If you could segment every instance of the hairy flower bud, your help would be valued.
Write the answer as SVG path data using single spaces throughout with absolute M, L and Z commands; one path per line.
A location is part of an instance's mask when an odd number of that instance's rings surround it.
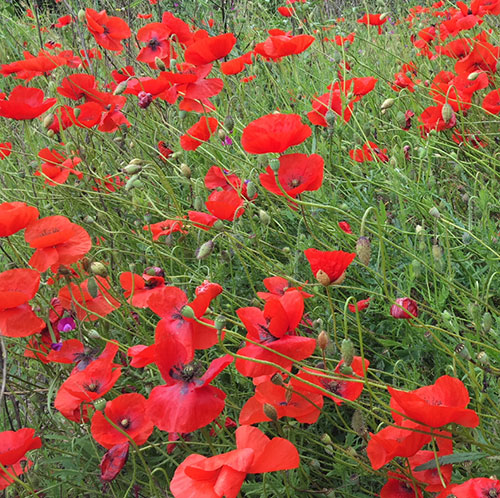
M 441 215 L 439 211 L 436 207 L 433 207 L 429 210 L 429 214 L 434 217 L 438 219 L 442 216 Z
M 267 212 L 261 209 L 260 211 L 259 209 L 259 216 L 260 222 L 264 225 L 269 225 L 271 221 L 271 218 Z
M 352 341 L 349 339 L 344 339 L 341 344 L 341 352 L 342 360 L 344 361 L 344 365 L 350 366 L 352 363 L 354 356 L 354 347 Z
M 395 99 L 391 98 L 385 99 L 381 106 L 381 110 L 385 110 L 390 108 L 394 105 L 395 101 Z
M 128 82 L 128 80 L 124 80 L 118 84 L 113 92 L 113 95 L 119 95 L 123 93 L 127 88 Z
M 450 104 L 446 103 L 442 106 L 441 115 L 443 119 L 446 123 L 450 122 L 454 115 L 454 113 L 453 109 Z
M 325 116 L 325 120 L 327 123 L 329 127 L 333 127 L 335 125 L 336 119 L 336 114 L 330 109 L 326 112 Z
M 227 115 L 224 121 L 223 125 L 226 130 L 230 133 L 233 131 L 234 127 L 234 121 L 231 115 Z
M 367 236 L 362 236 L 358 238 L 356 245 L 356 253 L 360 262 L 367 267 L 370 261 L 371 251 L 371 245 L 370 240 Z
M 264 403 L 263 406 L 263 411 L 266 416 L 273 421 L 277 422 L 278 418 L 278 415 L 276 410 L 274 406 L 268 403 Z
M 367 435 L 367 430 L 364 418 L 362 413 L 361 410 L 355 410 L 352 417 L 351 422 L 352 427 L 355 432 L 361 437 L 366 437 Z
M 92 262 L 90 266 L 91 273 L 99 276 L 104 277 L 108 276 L 108 272 L 107 268 L 103 263 L 99 262 Z
M 283 378 L 281 374 L 277 372 L 278 373 L 273 374 L 271 378 L 271 382 L 276 385 L 283 387 L 285 386 Z
M 180 168 L 181 175 L 188 179 L 190 179 L 192 174 L 191 169 L 186 163 L 181 163 Z
M 202 260 L 207 258 L 213 251 L 215 245 L 213 241 L 209 240 L 200 246 L 196 251 L 196 259 L 198 260 Z
M 482 320 L 482 328 L 483 332 L 488 333 L 491 329 L 493 324 L 493 320 L 492 316 L 489 312 L 485 312 L 483 315 Z
M 252 199 L 257 193 L 257 191 L 255 183 L 251 181 L 248 181 L 247 186 L 247 194 L 249 199 Z
M 129 164 L 123 168 L 122 171 L 124 173 L 128 175 L 135 175 L 141 171 L 142 170 L 142 166 L 139 164 Z
M 163 60 L 158 57 L 155 57 L 155 61 L 154 61 L 157 68 L 161 71 L 165 71 L 168 69 L 163 61 Z
M 216 330 L 220 332 L 225 328 L 226 324 L 226 319 L 223 315 L 219 315 L 215 318 L 214 322 L 214 326 L 216 329 Z
M 86 22 L 86 16 L 85 11 L 86 10 L 80 9 L 77 14 L 78 20 L 82 23 Z
M 327 335 L 326 331 L 322 330 L 319 334 L 317 340 L 318 347 L 323 351 L 326 349 L 329 341 L 328 334 Z

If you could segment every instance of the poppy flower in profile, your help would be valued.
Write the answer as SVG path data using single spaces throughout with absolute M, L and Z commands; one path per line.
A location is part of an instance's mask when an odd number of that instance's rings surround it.
M 151 232 L 154 241 L 159 240 L 159 237 L 164 236 L 168 236 L 175 232 L 179 232 L 183 234 L 187 234 L 187 231 L 183 230 L 183 223 L 178 220 L 165 220 L 149 225 L 144 225 L 143 229 Z
M 86 8 L 85 13 L 87 23 L 87 27 L 89 31 L 93 36 L 96 42 L 102 47 L 109 50 L 119 52 L 123 50 L 122 40 L 131 37 L 131 32 L 129 26 L 124 20 L 118 17 L 112 17 L 108 16 L 105 10 L 98 12 L 93 9 Z
M 265 173 L 260 174 L 259 178 L 263 187 L 267 190 L 278 195 L 283 195 L 282 189 L 291 197 L 295 198 L 301 193 L 305 191 L 316 191 L 322 186 L 324 167 L 324 161 L 322 157 L 316 154 L 309 155 L 296 153 L 294 154 L 281 155 L 279 158 L 279 168 L 276 179 L 276 173 L 268 166 Z M 281 189 L 278 185 L 278 179 Z
M 481 477 L 477 478 L 472 478 L 461 484 L 451 484 L 435 498 L 446 498 L 451 495 L 457 498 L 494 498 L 500 496 L 500 480 L 493 478 L 488 478 Z
M 368 299 L 361 300 L 354 304 L 349 303 L 348 306 L 349 311 L 353 313 L 356 313 L 356 311 L 361 311 L 369 307 L 370 302 L 370 298 L 366 298 Z
M 388 17 L 381 14 L 370 14 L 366 13 L 361 19 L 357 20 L 358 23 L 364 24 L 368 26 L 378 26 L 378 34 L 381 35 L 382 33 L 382 25 L 388 21 Z
M 295 8 L 291 7 L 282 6 L 277 8 L 278 13 L 284 17 L 292 17 L 295 12 Z
M 8 99 L 0 100 L 0 116 L 17 120 L 30 120 L 38 117 L 45 112 L 55 104 L 58 99 L 52 98 L 44 100 L 45 95 L 42 89 L 25 87 L 20 85 L 15 87 L 11 92 Z
M 154 424 L 162 431 L 183 433 L 192 432 L 209 424 L 224 410 L 226 393 L 217 388 L 210 385 L 214 378 L 232 362 L 233 358 L 229 355 L 214 360 L 202 376 L 201 365 L 195 362 L 191 363 L 192 355 L 174 335 L 168 331 L 164 331 L 157 339 L 155 351 L 156 359 L 155 361 L 166 384 L 158 386 L 151 391 L 147 406 L 147 413 Z
M 270 36 L 263 42 L 256 45 L 254 49 L 255 53 L 260 55 L 266 59 L 275 61 L 283 57 L 303 53 L 316 39 L 310 35 L 300 35 L 294 36 L 278 29 L 274 29 L 269 31 Z
M 29 269 L 13 269 L 0 273 L 0 334 L 9 337 L 24 337 L 38 333 L 45 327 L 45 322 L 36 315 L 28 303 L 36 294 L 38 290 L 40 282 L 40 275 L 37 271 Z
M 102 446 L 109 449 L 118 444 L 124 443 L 129 441 L 129 439 L 112 426 L 105 418 L 108 418 L 121 429 L 139 446 L 145 443 L 153 431 L 154 426 L 146 414 L 146 406 L 147 400 L 141 394 L 135 393 L 131 393 L 121 395 L 111 401 L 107 402 L 104 412 L 105 417 L 101 411 L 96 411 L 92 419 L 91 428 L 92 437 Z
M 37 249 L 29 261 L 30 266 L 42 272 L 46 271 L 49 267 L 55 272 L 60 265 L 68 265 L 77 261 L 85 255 L 92 248 L 92 242 L 88 233 L 80 226 L 71 222 L 63 216 L 56 215 L 44 218 L 33 222 L 26 228 L 25 235 L 25 240 L 31 247 Z
M 16 233 L 23 229 L 38 218 L 39 212 L 37 208 L 28 206 L 23 202 L 6 202 L 1 204 L 0 205 L 0 237 L 7 237 Z
M 101 481 L 105 483 L 109 482 L 115 479 L 122 469 L 126 462 L 128 457 L 130 445 L 128 441 L 114 446 L 106 452 L 101 461 L 99 466 L 101 473 Z
M 224 57 L 229 54 L 236 43 L 236 37 L 231 33 L 227 33 L 218 36 L 202 38 L 190 45 L 185 52 L 185 61 L 196 66 L 207 64 Z
M 8 142 L 4 142 L 6 143 L 0 143 L 0 160 L 4 160 L 5 159 L 11 154 L 12 148 L 12 143 Z
M 400 319 L 409 319 L 413 318 L 418 317 L 418 306 L 416 301 L 410 298 L 406 297 L 404 298 L 397 298 L 395 304 L 391 306 L 390 313 L 392 317 Z
M 211 214 L 206 213 L 198 211 L 188 211 L 188 215 L 189 219 L 195 227 L 207 231 L 212 227 L 219 218 Z
M 238 74 L 244 70 L 246 65 L 249 65 L 253 63 L 252 58 L 252 50 L 234 59 L 221 63 L 220 68 L 221 72 L 226 75 Z
M 327 285 L 339 283 L 343 280 L 344 274 L 347 268 L 352 262 L 356 256 L 356 253 L 349 253 L 342 251 L 322 251 L 312 248 L 303 251 L 311 267 L 312 272 L 322 285 Z
M 194 496 L 209 496 L 215 498 L 236 498 L 246 477 L 247 473 L 261 473 L 298 468 L 300 461 L 299 455 L 295 446 L 288 440 L 278 437 L 270 439 L 261 432 L 258 428 L 245 425 L 238 428 L 235 433 L 237 449 L 229 452 L 208 458 L 198 454 L 193 454 L 187 457 L 177 468 L 170 484 L 170 490 L 175 498 L 190 498 Z
M 349 102 L 343 103 L 340 88 L 338 87 L 332 87 L 328 93 L 313 98 L 312 103 L 312 111 L 308 112 L 307 116 L 311 123 L 317 126 L 328 127 L 329 125 L 326 119 L 326 115 L 329 111 L 333 111 L 337 115 L 342 116 L 346 124 L 351 119 L 353 107 L 353 102 Z
M 488 93 L 484 98 L 481 105 L 483 109 L 487 112 L 495 115 L 500 113 L 500 89 L 495 89 Z M 0 156 L 1 158 L 1 151 Z
M 215 132 L 218 126 L 218 119 L 202 116 L 197 123 L 188 129 L 185 134 L 180 137 L 180 144 L 183 149 L 188 151 L 191 150 L 195 150 L 204 142 L 208 141 Z
M 45 161 L 41 164 L 41 170 L 34 173 L 35 176 L 45 176 L 45 183 L 52 186 L 63 184 L 66 182 L 69 177 L 70 173 L 74 175 L 81 180 L 83 177 L 83 173 L 73 168 L 81 162 L 81 158 L 77 157 L 70 158 L 66 158 L 56 151 L 45 148 L 39 152 L 38 157 Z
M 311 135 L 312 131 L 310 127 L 302 123 L 301 117 L 296 114 L 285 114 L 277 113 L 263 116 L 253 121 L 247 125 L 243 131 L 241 141 L 243 149 L 247 152 L 253 154 L 282 153 L 290 147 L 301 143 Z
M 479 418 L 476 411 L 464 408 L 469 404 L 470 398 L 467 390 L 461 380 L 445 375 L 438 378 L 434 384 L 422 387 L 413 391 L 406 392 L 397 390 L 389 386 L 388 389 L 392 397 L 390 405 L 392 409 L 414 420 L 431 427 L 440 427 L 452 423 L 469 427 L 475 427 L 479 425 Z M 398 424 L 401 420 L 402 416 L 393 412 L 393 417 Z
M 244 203 L 244 199 L 240 196 L 236 190 L 233 189 L 229 190 L 224 190 L 218 191 L 216 190 L 212 192 L 205 203 L 206 208 L 211 214 L 219 219 L 224 220 L 233 221 L 243 215 L 245 210 L 243 209 Z
M 357 162 L 370 162 L 377 159 L 383 162 L 388 162 L 387 149 L 381 149 L 373 142 L 370 141 L 363 145 L 362 149 L 354 149 L 350 150 L 349 154 L 352 159 Z
M 278 276 L 276 277 L 268 277 L 263 280 L 264 285 L 269 292 L 257 292 L 257 296 L 261 299 L 266 301 L 269 299 L 283 296 L 286 292 L 290 292 L 296 290 L 300 292 L 303 298 L 309 298 L 314 296 L 302 290 L 302 287 L 292 287 L 287 279 Z

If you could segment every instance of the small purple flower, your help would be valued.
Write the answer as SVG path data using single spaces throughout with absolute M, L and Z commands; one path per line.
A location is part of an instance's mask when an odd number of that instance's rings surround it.
M 69 332 L 75 329 L 76 328 L 76 324 L 73 318 L 71 317 L 66 317 L 59 320 L 57 327 L 58 332 Z
M 151 103 L 153 99 L 152 94 L 142 91 L 138 93 L 139 102 L 138 103 L 139 107 L 143 109 L 147 108 Z
M 57 343 L 53 343 L 51 344 L 51 348 L 52 350 L 57 352 L 61 350 L 63 345 L 62 341 Z
M 222 141 L 222 145 L 226 146 L 230 146 L 233 145 L 233 142 L 231 138 L 227 135 Z

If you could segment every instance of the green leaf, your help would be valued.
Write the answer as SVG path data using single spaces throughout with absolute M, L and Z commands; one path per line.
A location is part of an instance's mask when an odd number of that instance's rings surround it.
M 438 458 L 439 466 L 450 464 L 459 463 L 467 461 L 474 461 L 489 456 L 485 453 L 473 452 L 468 453 L 460 453 L 448 455 L 443 456 Z M 435 459 L 432 460 L 413 469 L 417 472 L 437 468 L 437 463 Z

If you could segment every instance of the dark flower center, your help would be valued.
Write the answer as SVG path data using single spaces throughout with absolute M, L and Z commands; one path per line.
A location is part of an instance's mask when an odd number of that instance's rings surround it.
M 324 383 L 324 385 L 325 389 L 332 393 L 332 394 L 341 395 L 342 388 L 342 384 L 343 383 L 332 380 Z
M 159 49 L 160 43 L 158 39 L 154 37 L 148 42 L 148 46 L 151 50 L 155 51 Z
M 189 383 L 202 376 L 202 367 L 199 363 L 195 362 L 190 363 L 185 365 L 176 365 L 172 368 L 170 372 L 170 376 L 174 379 Z
M 293 178 L 289 183 L 289 186 L 293 188 L 294 188 L 300 185 L 301 183 L 301 179 L 297 178 Z
M 120 421 L 120 425 L 125 429 L 127 429 L 130 425 L 130 421 L 126 418 L 125 418 Z
M 259 338 L 261 343 L 267 343 L 275 341 L 279 339 L 273 335 L 272 334 L 269 330 L 268 327 L 261 324 L 258 324 L 259 332 Z
M 98 392 L 100 387 L 100 383 L 97 381 L 92 381 L 91 383 L 85 386 L 84 386 L 87 391 L 94 392 Z

